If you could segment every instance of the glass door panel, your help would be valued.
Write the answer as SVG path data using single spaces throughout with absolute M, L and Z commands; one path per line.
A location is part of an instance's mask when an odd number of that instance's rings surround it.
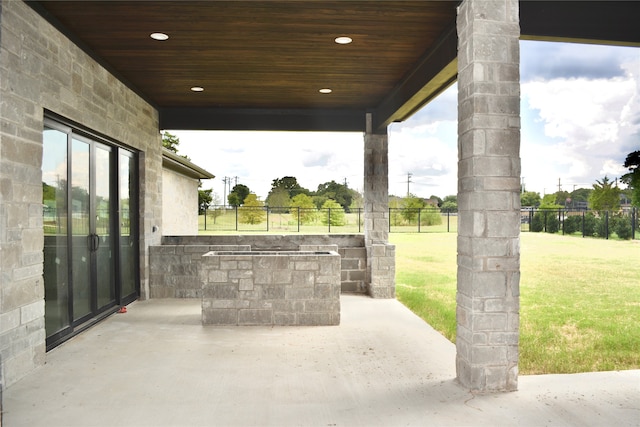
M 137 210 L 137 198 L 136 194 L 137 182 L 135 171 L 136 171 L 133 154 L 120 149 L 119 160 L 119 194 L 120 198 L 119 202 L 120 206 L 119 218 L 120 228 L 120 260 L 121 282 L 121 298 L 127 300 L 136 294 L 137 274 L 136 275 L 137 265 L 137 224 L 131 219 L 136 218 L 135 213 Z
M 45 329 L 48 337 L 70 326 L 69 299 L 68 257 L 67 184 L 67 134 L 56 129 L 46 127 L 43 136 L 43 162 L 42 166 L 44 253 L 45 314 Z
M 90 249 L 95 244 L 91 235 L 90 218 L 90 144 L 74 138 L 72 141 L 71 166 L 71 230 L 73 293 L 73 320 L 77 320 L 89 315 L 92 311 L 91 268 L 91 256 Z
M 93 194 L 93 205 L 95 209 L 94 217 L 95 221 L 92 232 L 97 242 L 93 249 L 95 253 L 95 259 L 97 274 L 97 306 L 98 310 L 115 303 L 114 264 L 112 254 L 111 216 L 113 208 L 111 200 L 111 185 L 113 181 L 111 174 L 111 147 L 95 144 L 95 190 Z

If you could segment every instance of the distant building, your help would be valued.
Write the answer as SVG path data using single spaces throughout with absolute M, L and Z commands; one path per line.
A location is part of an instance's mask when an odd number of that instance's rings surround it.
M 214 175 L 194 164 L 185 158 L 163 148 L 162 159 L 162 235 L 196 235 L 198 231 L 198 187 L 201 179 L 213 179 Z

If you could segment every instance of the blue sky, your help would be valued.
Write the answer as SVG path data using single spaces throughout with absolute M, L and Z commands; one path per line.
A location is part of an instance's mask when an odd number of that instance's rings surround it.
M 571 191 L 575 188 L 589 187 L 606 175 L 613 180 L 626 172 L 622 165 L 628 153 L 640 149 L 640 48 L 521 41 L 521 144 L 522 176 L 526 190 L 542 194 L 557 192 L 559 179 L 562 190 Z M 347 183 L 352 188 L 362 190 L 363 152 L 362 133 L 229 132 L 201 132 L 171 131 L 180 138 L 179 153 L 189 156 L 193 162 L 216 175 L 216 179 L 204 181 L 203 188 L 212 188 L 222 201 L 224 176 L 246 185 L 262 199 L 266 198 L 273 179 L 294 175 L 303 187 L 316 191 L 318 185 L 333 180 Z M 442 198 L 457 192 L 457 85 L 453 86 L 405 122 L 392 124 L 389 128 L 389 194 L 404 195 L 407 191 L 407 180 L 410 173 L 409 191 L 421 197 L 438 196 Z

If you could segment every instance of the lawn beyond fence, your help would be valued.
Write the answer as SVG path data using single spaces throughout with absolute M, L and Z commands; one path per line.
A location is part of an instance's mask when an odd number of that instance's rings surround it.
M 588 238 L 572 238 L 542 233 L 523 233 L 521 237 L 520 324 L 520 354 L 519 371 L 523 374 L 569 373 L 640 368 L 640 243 L 636 241 L 618 241 Z M 390 242 L 396 245 L 396 272 L 397 298 L 450 340 L 455 342 L 456 324 L 456 233 L 415 234 L 400 233 L 389 235 Z

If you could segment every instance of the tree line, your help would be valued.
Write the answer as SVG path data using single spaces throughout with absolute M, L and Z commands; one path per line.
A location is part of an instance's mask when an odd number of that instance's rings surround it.
M 616 211 L 620 209 L 621 200 L 640 208 L 640 150 L 628 154 L 623 165 L 629 172 L 620 177 L 620 181 L 628 186 L 624 191 L 618 187 L 618 179 L 612 180 L 607 176 L 593 184 L 591 188 L 579 188 L 571 192 L 560 191 L 542 196 L 537 192 L 521 191 L 521 206 L 545 209 L 584 209 L 588 208 L 597 211 Z M 342 184 L 332 181 L 318 185 L 318 189 L 314 191 L 301 187 L 295 177 L 287 176 L 274 179 L 266 200 L 262 202 L 246 185 L 237 184 L 227 197 L 227 203 L 232 207 L 259 205 L 277 207 L 324 208 L 340 206 L 344 210 L 363 207 L 363 196 L 357 191 L 349 188 L 346 183 Z M 446 196 L 443 200 L 433 195 L 428 199 L 420 198 L 408 193 L 406 197 L 389 196 L 389 208 L 417 209 L 432 206 L 449 211 L 457 211 L 457 199 L 455 195 Z M 199 189 L 199 212 L 204 212 L 214 201 L 213 189 Z M 175 153 L 178 151 L 179 139 L 168 132 L 163 132 L 162 139 L 165 148 Z M 189 160 L 188 156 L 182 156 Z

